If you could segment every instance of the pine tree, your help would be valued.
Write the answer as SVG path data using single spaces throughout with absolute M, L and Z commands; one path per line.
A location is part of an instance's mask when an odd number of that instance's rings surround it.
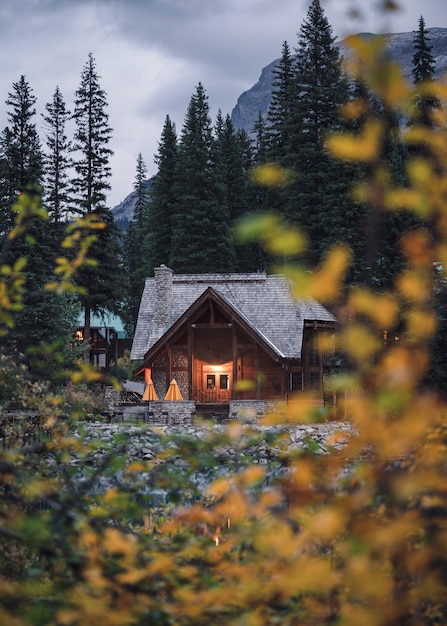
M 163 264 L 168 266 L 171 250 L 171 228 L 172 214 L 175 204 L 174 184 L 177 155 L 177 137 L 175 124 L 166 116 L 158 147 L 158 152 L 155 156 L 155 162 L 158 166 L 158 170 L 152 181 L 150 192 L 151 204 L 151 221 L 149 226 L 153 236 L 153 264 L 155 268 Z
M 71 143 L 67 138 L 65 128 L 67 122 L 70 118 L 70 113 L 67 109 L 60 88 L 56 87 L 52 101 L 46 104 L 47 115 L 42 114 L 46 136 L 47 153 L 44 158 L 45 170 L 45 191 L 44 200 L 50 216 L 55 223 L 66 221 L 69 204 L 69 187 L 70 181 L 69 176 L 72 160 L 70 155 Z
M 79 283 L 89 291 L 82 299 L 85 315 L 84 326 L 84 342 L 90 343 L 90 319 L 92 310 L 100 313 L 106 310 L 118 313 L 120 303 L 124 298 L 123 268 L 117 228 L 114 221 L 113 215 L 106 205 L 106 194 L 110 187 L 109 181 L 111 174 L 109 159 L 113 153 L 109 146 L 112 133 L 106 109 L 108 105 L 105 91 L 101 88 L 94 58 L 90 52 L 82 72 L 80 85 L 75 95 L 75 105 L 73 117 L 76 125 L 73 144 L 75 176 L 72 181 L 72 194 L 75 210 L 82 215 L 88 214 L 106 226 L 97 232 L 97 239 L 89 253 L 98 262 L 96 267 L 83 267 L 79 273 Z
M 11 228 L 13 217 L 11 213 L 11 208 L 18 194 L 26 190 L 42 183 L 43 169 L 43 157 L 38 133 L 33 118 L 36 113 L 35 105 L 36 99 L 29 84 L 22 74 L 18 82 L 13 83 L 13 88 L 6 100 L 6 105 L 11 108 L 7 111 L 8 125 L 4 130 L 0 138 L 0 197 L 1 203 L 0 210 L 1 216 L 0 233 L 5 234 Z
M 354 215 L 347 217 L 346 213 L 349 190 L 352 184 L 352 176 L 347 166 L 336 162 L 328 154 L 325 148 L 325 139 L 328 133 L 340 129 L 339 107 L 348 98 L 348 83 L 342 71 L 341 60 L 330 25 L 321 7 L 319 0 L 313 0 L 299 32 L 293 83 L 293 96 L 294 100 L 287 131 L 288 143 L 283 164 L 295 170 L 296 181 L 290 189 L 285 215 L 293 223 L 300 225 L 306 233 L 310 242 L 308 256 L 312 264 L 318 263 L 327 249 L 335 242 L 342 241 L 349 243 L 349 235 L 352 231 Z
M 213 161 L 213 140 L 212 127 L 209 112 L 208 98 L 200 82 L 190 101 L 181 134 L 175 171 L 174 191 L 176 199 L 175 211 L 172 217 L 172 234 L 169 266 L 177 273 L 199 272 L 227 272 L 233 269 L 232 241 L 228 213 L 219 206 L 217 182 Z

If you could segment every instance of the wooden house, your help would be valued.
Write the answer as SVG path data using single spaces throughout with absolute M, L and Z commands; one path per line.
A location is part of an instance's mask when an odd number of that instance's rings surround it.
M 213 274 L 175 275 L 166 265 L 155 269 L 155 278 L 147 278 L 141 300 L 137 324 L 130 359 L 140 361 L 133 374 L 152 379 L 159 397 L 163 398 L 172 378 L 176 379 L 184 400 L 195 400 L 198 412 L 201 405 L 226 404 L 236 400 L 267 401 L 286 401 L 290 393 L 302 391 L 313 391 L 317 397 L 322 398 L 323 358 L 317 342 L 318 334 L 323 331 L 333 332 L 337 324 L 335 317 L 316 300 L 293 300 L 289 279 L 281 275 L 251 274 Z
M 105 371 L 110 371 L 112 363 L 116 363 L 119 357 L 123 356 L 125 350 L 130 348 L 131 342 L 126 336 L 122 320 L 117 316 L 110 313 L 105 313 L 101 315 L 92 312 L 91 317 L 90 340 L 90 363 L 96 367 Z M 76 332 L 76 338 L 79 342 L 84 340 L 83 313 L 79 313 L 78 326 Z

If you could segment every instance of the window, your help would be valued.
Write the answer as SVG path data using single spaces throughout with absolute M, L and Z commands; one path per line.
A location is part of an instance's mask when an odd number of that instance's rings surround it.
M 227 374 L 221 374 L 220 377 L 220 389 L 223 390 L 228 390 L 229 388 L 229 378 Z
M 303 373 L 301 372 L 291 372 L 290 375 L 290 386 L 289 390 L 292 391 L 302 391 L 304 386 L 303 383 Z
M 206 384 L 208 390 L 216 389 L 215 388 L 215 375 L 211 374 L 209 375 L 207 375 Z

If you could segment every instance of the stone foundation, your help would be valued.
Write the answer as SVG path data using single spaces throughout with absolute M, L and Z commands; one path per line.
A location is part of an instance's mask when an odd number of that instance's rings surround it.
M 255 423 L 269 411 L 273 410 L 277 405 L 277 403 L 258 400 L 231 400 L 229 404 L 229 419 L 243 421 L 241 422 Z
M 194 401 L 189 401 L 185 400 L 179 401 L 166 401 L 157 401 L 145 402 L 115 406 L 115 411 L 118 417 L 122 413 L 122 420 L 140 420 L 149 423 L 174 425 L 181 424 L 185 425 L 192 424 L 196 406 Z

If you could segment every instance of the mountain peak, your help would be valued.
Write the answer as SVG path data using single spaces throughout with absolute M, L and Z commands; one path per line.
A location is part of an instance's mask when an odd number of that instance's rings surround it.
M 274 77 L 274 70 L 281 59 L 278 58 L 262 69 L 261 75 L 256 83 L 239 97 L 237 103 L 232 112 L 231 117 L 235 129 L 243 129 L 251 135 L 255 123 L 258 119 L 260 114 L 265 118 L 270 104 L 272 92 L 272 84 Z M 414 36 L 416 31 L 399 33 L 388 33 L 383 35 L 386 42 L 386 47 L 391 57 L 399 63 L 406 78 L 411 81 L 411 74 Z M 435 77 L 438 78 L 447 72 L 447 28 L 436 28 L 427 29 L 433 56 L 435 61 Z M 342 55 L 348 56 L 349 52 L 345 39 L 338 43 Z M 373 38 L 380 36 L 372 33 L 360 33 L 360 37 Z

